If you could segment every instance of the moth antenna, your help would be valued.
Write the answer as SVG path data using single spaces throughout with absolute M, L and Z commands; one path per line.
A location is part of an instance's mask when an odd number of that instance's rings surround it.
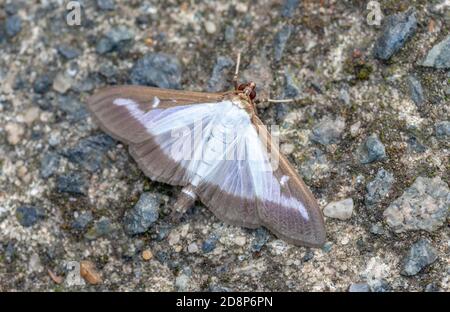
M 237 53 L 237 57 L 236 64 L 235 73 L 233 77 L 233 83 L 236 91 L 238 88 L 238 79 L 239 71 L 241 56 L 241 52 L 239 52 Z
M 295 99 L 282 99 L 278 100 L 274 99 L 267 98 L 269 99 L 263 99 L 263 101 L 266 101 L 270 103 L 286 103 L 295 102 Z

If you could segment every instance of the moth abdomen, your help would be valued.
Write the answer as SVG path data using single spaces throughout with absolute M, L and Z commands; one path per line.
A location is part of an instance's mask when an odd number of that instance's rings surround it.
M 183 188 L 177 198 L 173 206 L 172 217 L 174 219 L 180 219 L 187 210 L 193 206 L 198 197 L 197 196 L 195 192 L 195 188 L 191 185 L 190 185 L 183 187 Z

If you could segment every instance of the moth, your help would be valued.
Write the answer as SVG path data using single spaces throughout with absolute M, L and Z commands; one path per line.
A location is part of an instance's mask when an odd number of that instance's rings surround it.
M 208 207 L 218 218 L 228 224 L 249 228 L 266 227 L 278 237 L 295 245 L 319 247 L 324 244 L 326 236 L 323 215 L 313 195 L 289 162 L 280 152 L 267 129 L 258 116 L 255 105 L 256 86 L 253 82 L 237 84 L 239 59 L 234 79 L 234 90 L 221 93 L 211 93 L 164 89 L 144 86 L 130 85 L 106 87 L 88 99 L 88 108 L 101 129 L 114 138 L 128 145 L 129 152 L 143 172 L 152 180 L 182 187 L 181 193 L 173 206 L 174 214 L 182 214 L 198 200 Z

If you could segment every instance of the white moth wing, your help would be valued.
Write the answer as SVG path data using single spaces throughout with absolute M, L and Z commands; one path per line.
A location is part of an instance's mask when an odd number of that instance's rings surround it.
M 212 166 L 198 185 L 198 194 L 201 200 L 221 219 L 232 224 L 254 228 L 263 224 L 278 236 L 290 242 L 298 245 L 319 246 L 324 243 L 325 232 L 322 214 L 312 194 L 286 159 L 278 152 L 278 148 L 274 146 L 264 125 L 256 117 L 256 124 L 254 124 L 247 113 L 243 110 L 236 107 L 227 114 L 228 119 L 233 120 L 228 127 L 236 129 L 226 148 L 226 155 L 239 155 L 233 160 L 221 158 Z M 271 154 L 280 157 L 276 167 L 272 162 Z
M 233 105 L 226 115 L 215 125 L 206 147 L 204 160 L 205 166 L 201 167 L 200 174 L 193 182 L 201 201 L 220 219 L 231 224 L 253 228 L 262 226 L 257 212 L 255 186 L 251 172 L 251 165 L 249 158 L 251 146 L 248 141 L 251 131 L 255 132 L 248 114 L 241 109 Z
M 100 91 L 88 100 L 88 107 L 103 130 L 115 138 L 129 145 L 130 153 L 147 176 L 155 180 L 175 185 L 186 185 L 193 179 L 198 162 L 192 155 L 183 155 L 187 146 L 189 152 L 193 153 L 206 143 L 201 139 L 207 136 L 196 135 L 197 141 L 192 138 L 199 128 L 207 132 L 212 122 L 231 104 L 221 100 L 222 96 L 217 94 L 179 91 L 137 86 L 119 86 Z M 182 143 L 188 140 L 188 144 Z M 177 148 L 181 149 L 177 154 Z M 179 159 L 174 159 L 179 155 Z

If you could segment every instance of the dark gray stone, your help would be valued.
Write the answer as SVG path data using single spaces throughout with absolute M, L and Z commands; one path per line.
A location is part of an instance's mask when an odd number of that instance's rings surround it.
M 410 151 L 418 153 L 422 153 L 426 151 L 427 149 L 427 147 L 422 144 L 417 137 L 413 136 L 412 136 L 407 139 L 408 146 Z
M 330 169 L 328 160 L 325 153 L 318 149 L 313 149 L 310 156 L 302 163 L 300 170 L 303 178 L 307 180 L 311 180 L 314 178 L 321 178 L 327 175 Z
M 236 31 L 234 27 L 229 25 L 227 25 L 225 29 L 225 41 L 228 43 L 233 43 L 235 41 Z
M 57 47 L 57 52 L 67 60 L 69 60 L 77 58 L 80 54 L 80 50 L 71 46 L 64 44 L 62 44 Z
M 4 5 L 5 12 L 9 15 L 14 15 L 18 13 L 19 7 L 18 3 L 14 2 L 11 2 Z
M 78 164 L 82 166 L 87 170 L 91 172 L 95 172 L 101 169 L 101 163 L 105 153 L 109 150 L 115 145 L 115 141 L 109 136 L 105 134 L 102 134 L 93 136 L 80 140 L 78 144 L 75 147 L 62 151 L 62 154 L 70 161 Z
M 164 224 L 160 225 L 158 225 L 156 229 L 157 239 L 159 241 L 160 241 L 166 238 L 170 233 L 171 228 L 170 225 Z
M 450 34 L 445 39 L 433 47 L 429 52 L 422 65 L 428 67 L 433 67 L 439 69 L 450 69 Z
M 209 288 L 208 288 L 210 292 L 230 292 L 233 290 L 229 288 L 224 286 L 218 285 L 210 285 Z
M 56 183 L 56 187 L 58 192 L 63 193 L 67 193 L 73 195 L 87 195 L 88 185 L 88 181 L 84 176 L 79 173 L 70 173 L 63 175 L 57 177 Z
M 177 57 L 163 53 L 148 53 L 138 60 L 131 70 L 131 81 L 133 84 L 153 86 L 162 88 L 177 89 L 181 88 L 181 67 Z
M 102 217 L 97 221 L 95 222 L 94 226 L 93 226 L 88 230 L 84 236 L 85 238 L 90 240 L 94 240 L 101 237 L 106 237 L 110 236 L 111 233 L 113 233 L 114 229 L 113 225 L 110 219 L 106 217 Z
M 281 10 L 281 16 L 287 18 L 289 18 L 293 16 L 300 2 L 300 0 L 284 0 L 283 3 Z
M 366 283 L 354 283 L 350 285 L 348 291 L 351 292 L 370 292 L 370 288 L 368 284 Z
M 285 48 L 286 44 L 290 37 L 293 29 L 294 28 L 290 25 L 284 25 L 276 34 L 274 38 L 273 44 L 274 48 L 274 57 L 275 61 L 280 61 L 284 53 Z
M 313 127 L 312 132 L 310 138 L 314 141 L 319 143 L 323 145 L 335 144 L 339 142 L 341 138 L 343 131 L 345 128 L 345 123 L 342 118 L 338 118 L 333 120 L 328 117 L 324 117 L 316 126 Z
M 89 224 L 93 221 L 93 215 L 91 211 L 87 211 L 80 213 L 73 221 L 71 225 L 73 230 L 81 232 L 85 230 Z
M 407 40 L 409 40 L 415 33 L 417 29 L 417 21 L 414 8 L 407 11 L 387 17 L 383 28 L 383 32 L 375 44 L 374 49 L 374 56 L 379 59 L 384 60 L 388 60 L 403 47 Z
M 314 257 L 314 251 L 312 250 L 307 250 L 305 254 L 302 258 L 303 263 L 304 262 L 307 262 L 313 259 Z
M 371 228 L 370 229 L 370 233 L 374 235 L 382 235 L 384 234 L 384 230 L 381 224 L 379 223 L 375 224 L 372 224 Z
M 327 253 L 331 251 L 333 246 L 333 243 L 331 242 L 327 242 L 323 245 L 322 250 L 326 253 Z
M 275 107 L 276 114 L 276 118 L 277 122 L 282 123 L 283 123 L 284 119 L 290 110 L 289 103 L 277 103 L 277 105 Z
M 101 55 L 111 52 L 114 50 L 114 44 L 111 39 L 110 39 L 106 37 L 102 37 L 97 43 L 96 48 L 96 52 Z
M 261 227 L 261 228 L 256 229 L 255 234 L 255 239 L 252 244 L 251 246 L 251 250 L 254 252 L 259 252 L 267 242 L 269 239 L 269 234 L 266 229 L 265 229 Z M 205 244 L 206 240 L 204 243 Z M 202 248 L 203 250 L 203 245 Z
M 393 174 L 381 168 L 377 173 L 374 180 L 368 183 L 366 187 L 367 193 L 365 197 L 365 201 L 366 205 L 371 205 L 379 203 L 383 201 L 386 197 L 391 189 L 392 185 L 395 180 Z
M 450 121 L 442 121 L 437 123 L 436 122 L 435 129 L 436 137 L 441 140 L 445 140 L 449 138 L 450 138 Z
M 118 72 L 116 68 L 113 64 L 107 63 L 109 64 L 102 64 L 99 69 L 99 73 L 104 77 L 108 79 L 108 81 L 110 80 L 114 80 L 116 75 L 118 74 Z
M 420 106 L 424 104 L 425 100 L 425 99 L 421 82 L 415 77 L 413 76 L 409 76 L 408 78 L 408 82 L 410 93 L 411 98 L 417 106 Z
M 133 30 L 123 25 L 118 25 L 120 26 L 115 26 L 106 33 L 106 37 L 110 39 L 114 46 L 114 49 L 121 50 L 123 45 L 125 45 L 130 42 L 134 40 L 134 35 Z
M 379 280 L 375 280 L 371 282 L 371 288 L 372 292 L 387 292 L 391 291 L 392 287 L 391 286 L 388 282 L 383 279 Z
M 21 32 L 22 28 L 22 21 L 19 15 L 12 15 L 7 18 L 5 24 L 5 31 L 6 35 L 10 38 L 14 37 Z
M 30 227 L 34 225 L 40 220 L 44 218 L 45 218 L 45 214 L 43 210 L 34 206 L 30 206 L 26 205 L 24 206 L 18 207 L 16 211 L 16 217 L 18 221 L 22 226 L 26 227 Z
M 426 286 L 424 290 L 426 292 L 439 292 L 440 290 L 439 286 L 434 283 L 431 283 L 427 285 Z
M 75 86 L 73 88 L 74 91 L 82 93 L 87 92 L 94 90 L 95 86 L 95 82 L 93 78 L 91 77 L 87 77 L 81 81 L 77 82 Z
M 105 11 L 111 11 L 115 9 L 115 1 L 113 0 L 97 0 L 96 2 L 98 10 L 99 9 Z
M 351 99 L 350 100 L 350 95 L 347 89 L 343 88 L 341 88 L 339 94 L 339 100 L 346 105 L 350 105 Z
M 149 193 L 143 193 L 138 201 L 132 210 L 126 212 L 123 223 L 124 225 L 125 232 L 130 235 L 134 235 L 143 233 L 147 231 L 159 217 L 160 200 L 155 194 Z
M 96 46 L 96 52 L 99 54 L 104 54 L 115 51 L 122 52 L 127 50 L 132 44 L 134 39 L 134 35 L 133 31 L 129 28 L 123 25 L 118 25 L 120 26 L 115 26 L 106 33 L 98 42 Z
M 89 115 L 84 104 L 80 102 L 77 98 L 71 96 L 67 96 L 61 95 L 58 99 L 59 109 L 66 114 L 65 118 L 73 123 L 83 120 Z
M 228 72 L 234 67 L 234 62 L 229 57 L 219 56 L 216 61 L 216 64 L 214 65 L 211 77 L 208 83 L 207 92 L 215 92 L 224 91 L 227 86 L 227 82 Z
M 43 74 L 43 75 L 38 76 L 35 80 L 33 84 L 33 91 L 39 94 L 43 94 L 47 92 L 51 87 L 53 83 L 53 77 L 47 74 Z
M 218 239 L 217 235 L 213 234 L 204 241 L 203 240 L 202 246 L 202 250 L 204 253 L 208 253 L 213 251 L 216 247 L 216 246 Z
M 436 249 L 425 239 L 421 239 L 412 245 L 408 253 L 404 259 L 401 274 L 407 276 L 413 276 L 417 274 L 426 267 L 435 262 L 438 258 Z
M 12 263 L 12 262 L 16 256 L 17 255 L 15 245 L 13 241 L 9 241 L 6 246 L 4 254 L 6 262 L 8 263 Z
M 6 43 L 6 34 L 4 28 L 0 26 L 0 45 L 2 45 L 5 41 Z
M 284 72 L 285 83 L 284 88 L 284 98 L 287 99 L 295 99 L 299 97 L 301 93 L 299 85 L 295 78 L 290 71 L 286 69 Z
M 57 170 L 59 166 L 60 158 L 58 154 L 54 153 L 45 153 L 41 159 L 40 173 L 41 177 L 45 179 L 48 178 L 54 174 Z
M 385 147 L 384 146 L 376 134 L 372 134 L 362 143 L 358 149 L 358 156 L 360 163 L 365 164 L 371 163 L 377 161 L 385 159 L 386 157 Z

